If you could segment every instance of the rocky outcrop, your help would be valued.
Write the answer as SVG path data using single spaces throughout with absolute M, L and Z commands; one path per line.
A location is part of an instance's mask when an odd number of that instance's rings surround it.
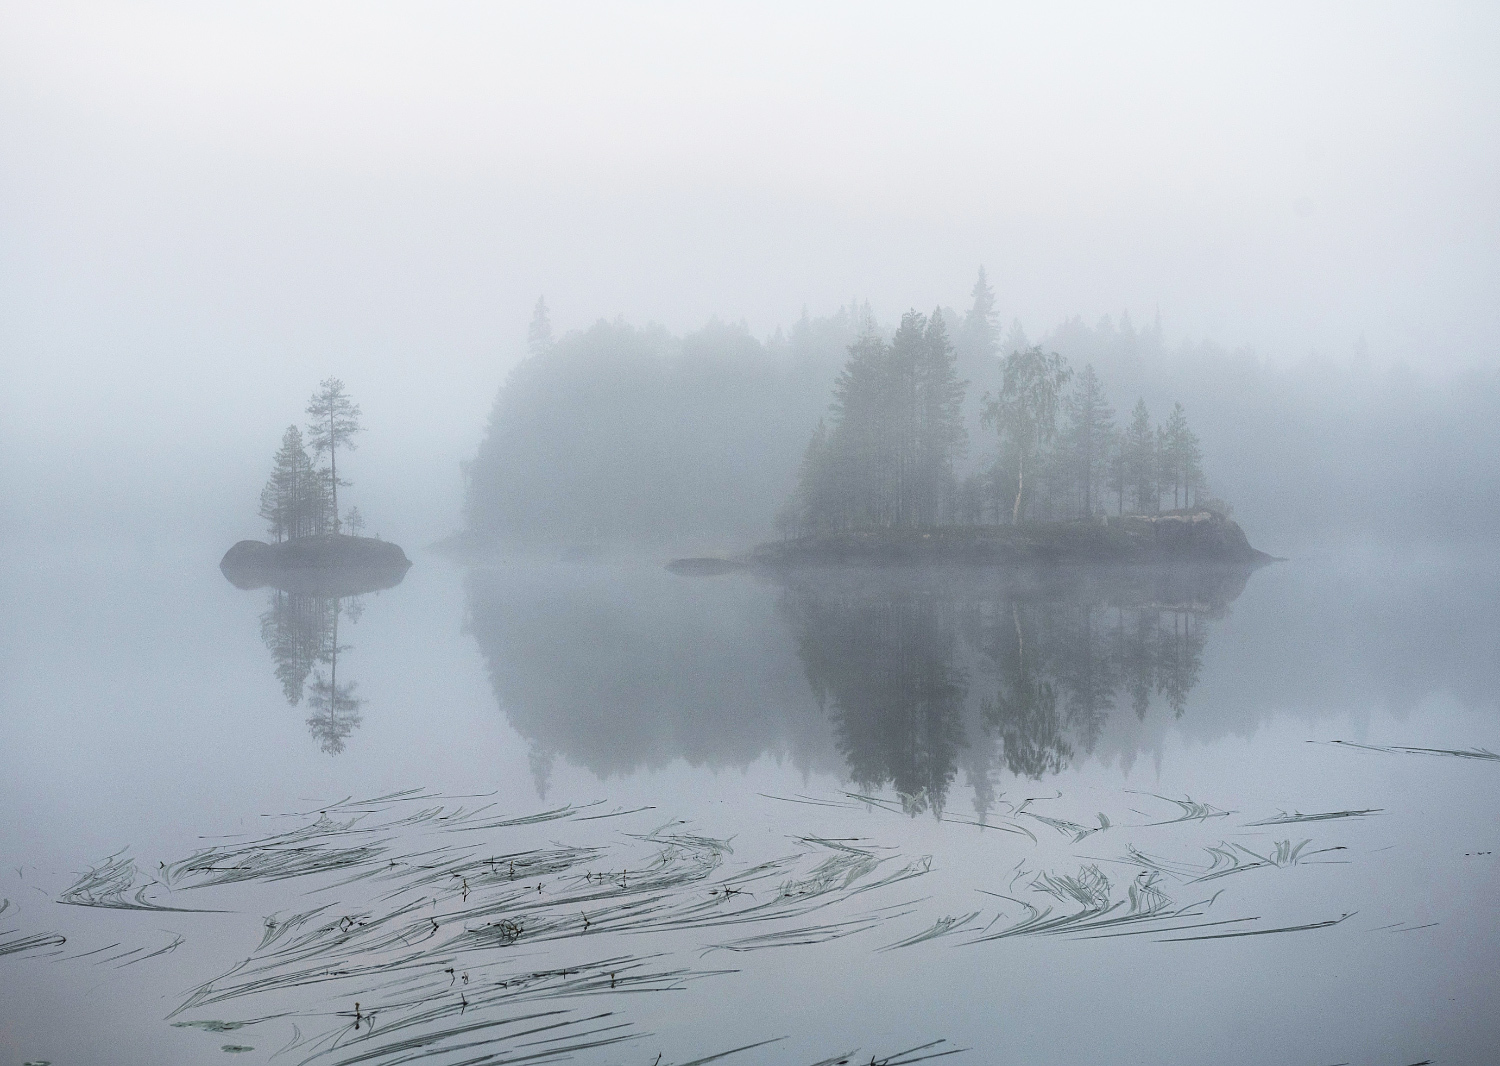
M 335 535 L 303 537 L 275 544 L 251 540 L 238 541 L 224 556 L 219 567 L 229 581 L 242 589 L 272 587 L 308 595 L 349 596 L 393 587 L 400 582 L 412 564 L 398 545 L 378 539 Z

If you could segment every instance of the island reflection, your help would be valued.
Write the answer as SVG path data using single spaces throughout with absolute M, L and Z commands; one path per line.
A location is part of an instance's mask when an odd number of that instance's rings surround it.
M 977 814 L 989 811 L 1002 773 L 1036 779 L 1059 773 L 1113 730 L 1112 753 L 1128 760 L 1147 718 L 1169 721 L 1186 714 L 1213 625 L 1244 588 L 1250 570 L 1235 568 L 1081 570 L 1025 575 L 999 570 L 804 572 L 779 583 L 743 575 L 709 579 L 680 578 L 650 567 L 555 566 L 478 569 L 467 577 L 468 626 L 485 658 L 498 700 L 509 721 L 531 744 L 538 789 L 544 792 L 552 760 L 559 755 L 604 777 L 679 760 L 715 767 L 743 766 L 764 755 L 787 759 L 805 772 L 831 772 L 862 789 L 892 788 L 910 812 L 942 812 L 960 772 L 974 791 Z
M 236 587 L 249 590 L 269 586 L 266 609 L 260 617 L 260 635 L 273 660 L 274 673 L 288 704 L 297 707 L 305 700 L 310 713 L 306 723 L 310 734 L 326 754 L 343 753 L 348 737 L 360 726 L 362 699 L 356 695 L 357 681 L 339 679 L 339 657 L 353 648 L 340 640 L 340 620 L 356 625 L 365 611 L 364 594 L 399 585 L 405 572 L 336 571 L 332 573 L 310 570 L 251 576 L 225 573 Z
M 325 753 L 338 754 L 344 750 L 347 737 L 363 722 L 359 710 L 362 700 L 355 696 L 356 681 L 338 681 L 339 653 L 351 651 L 351 646 L 339 642 L 339 624 L 341 616 L 356 624 L 364 609 L 362 597 L 332 598 L 299 594 L 277 589 L 269 593 L 267 610 L 261 616 L 261 636 L 275 662 L 275 674 L 289 705 L 299 706 L 305 693 L 310 714 L 306 722 L 310 733 Z

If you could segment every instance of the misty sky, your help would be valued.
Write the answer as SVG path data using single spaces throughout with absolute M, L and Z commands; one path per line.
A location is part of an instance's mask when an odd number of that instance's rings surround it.
M 888 321 L 910 305 L 964 304 L 978 264 L 988 266 L 1005 320 L 1018 315 L 1034 337 L 1068 314 L 1162 314 L 1170 337 L 1207 337 L 1279 360 L 1347 356 L 1362 332 L 1375 359 L 1442 368 L 1497 365 L 1500 328 L 1500 8 L 1466 5 L 1127 5 L 881 5 L 106 4 L 4 3 L 0 14 L 0 443 L 11 455 L 122 464 L 158 446 L 271 449 L 322 375 L 343 376 L 388 447 L 455 462 L 478 441 L 495 390 L 520 352 L 531 304 L 545 292 L 560 330 L 619 315 L 691 330 L 714 313 L 762 333 L 859 296 Z

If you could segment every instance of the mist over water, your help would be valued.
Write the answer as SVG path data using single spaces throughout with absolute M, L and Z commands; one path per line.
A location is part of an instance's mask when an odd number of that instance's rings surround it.
M 1496 16 L 1474 7 L 1039 10 L 555 5 L 541 8 L 267 5 L 241 10 L 65 5 L 0 9 L 0 715 L 0 1059 L 6 1062 L 587 1063 L 1118 1062 L 1122 1047 L 1156 1062 L 1487 1062 L 1499 1041 L 1495 774 L 1500 774 L 1500 575 L 1494 552 L 1500 495 Z M 359 408 L 336 443 L 307 410 L 333 383 Z M 862 563 L 848 545 L 887 545 L 901 566 Z

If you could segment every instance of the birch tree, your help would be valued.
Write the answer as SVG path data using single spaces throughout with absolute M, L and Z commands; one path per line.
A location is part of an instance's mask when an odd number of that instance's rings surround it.
M 1057 417 L 1063 389 L 1073 374 L 1058 353 L 1046 353 L 1037 345 L 1024 350 L 1012 352 L 1004 361 L 1002 387 L 997 397 L 987 397 L 981 423 L 996 428 L 1002 440 L 1008 440 L 1014 450 L 1017 461 L 1017 484 L 1012 511 L 1012 524 L 1020 522 L 1026 488 L 1025 481 L 1028 462 L 1034 464 L 1040 449 L 1050 443 L 1057 433 Z

